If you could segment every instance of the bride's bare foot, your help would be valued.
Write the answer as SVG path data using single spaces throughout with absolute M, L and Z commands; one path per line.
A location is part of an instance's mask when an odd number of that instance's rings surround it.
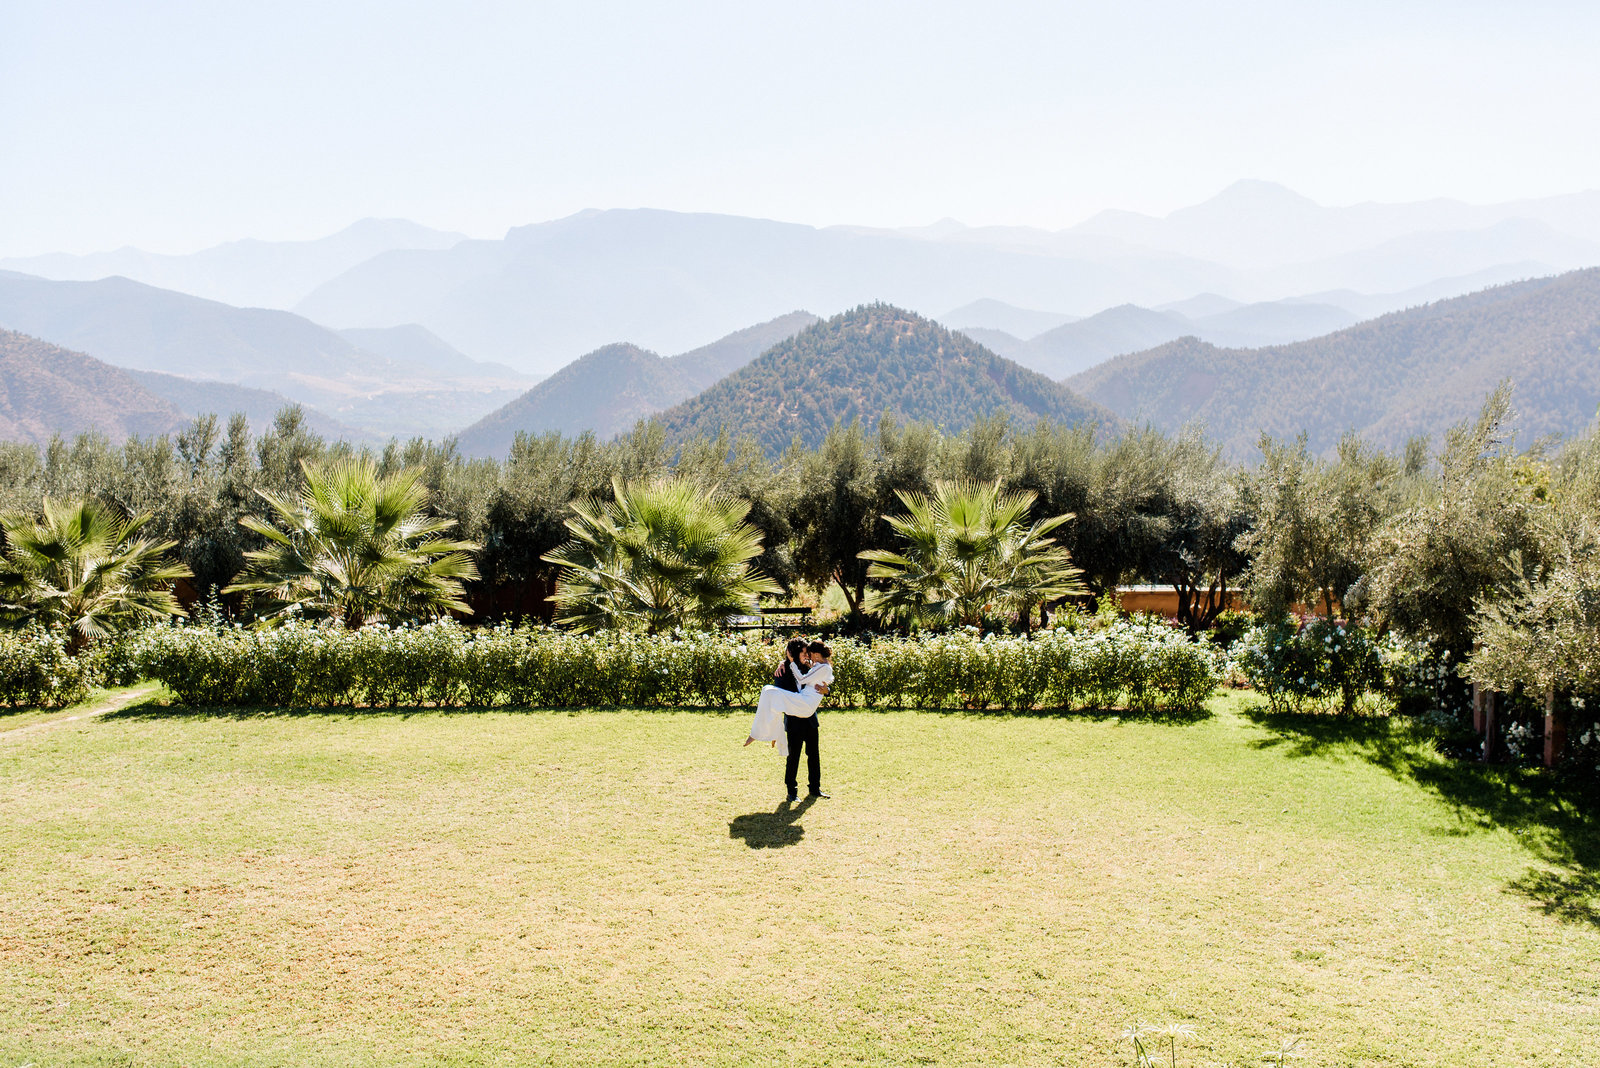
M 747 738 L 743 744 L 746 747 L 750 745 L 754 740 L 752 736 L 747 736 Z

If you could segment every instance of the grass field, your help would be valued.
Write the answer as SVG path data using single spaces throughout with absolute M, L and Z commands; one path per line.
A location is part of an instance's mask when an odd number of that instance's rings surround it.
M 1193 1024 L 1178 1064 L 1255 1063 L 1283 1037 L 1302 1036 L 1300 1065 L 1543 1065 L 1588 1063 L 1600 1044 L 1600 835 L 1536 777 L 1444 764 L 1389 721 L 1274 720 L 1233 694 L 1192 722 L 823 711 L 826 802 L 784 808 L 776 755 L 740 746 L 749 714 L 637 712 L 209 716 L 142 704 L 120 714 L 0 734 L 0 1065 L 481 1065 L 498 1064 L 883 1065 L 1131 1065 L 1120 1031 L 1132 1021 Z

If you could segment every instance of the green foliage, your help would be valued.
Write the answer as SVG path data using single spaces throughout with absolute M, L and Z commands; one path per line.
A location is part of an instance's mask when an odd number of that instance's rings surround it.
M 4 564 L 0 571 L 0 594 L 5 600 L 4 610 L 15 617 L 68 631 L 73 651 L 85 643 L 180 612 L 170 587 L 173 582 L 190 575 L 189 568 L 166 559 L 174 543 L 152 541 L 137 536 L 152 519 L 148 514 L 125 518 L 106 506 L 86 499 L 59 504 L 46 497 L 41 520 L 23 514 L 0 517 L 6 540 Z
M 1394 460 L 1350 435 L 1340 441 L 1336 459 L 1330 462 L 1310 455 L 1304 435 L 1289 446 L 1262 437 L 1263 464 L 1246 483 L 1247 507 L 1257 520 L 1242 540 L 1253 559 L 1247 581 L 1249 602 L 1259 611 L 1276 617 L 1299 605 L 1313 606 L 1330 618 L 1338 612 L 1349 588 L 1361 578 L 1372 538 L 1389 513 L 1398 467 Z
M 1284 619 L 1258 624 L 1247 631 L 1231 649 L 1234 664 L 1256 691 L 1266 697 L 1275 711 L 1334 711 L 1353 713 L 1368 695 L 1397 694 L 1413 685 L 1410 677 L 1428 660 L 1427 653 L 1393 635 L 1383 639 L 1364 626 L 1339 620 L 1315 617 L 1303 620 Z
M 1208 632 L 1211 640 L 1221 648 L 1229 649 L 1245 635 L 1258 622 L 1253 612 L 1234 609 L 1225 609 L 1216 615 Z
M 1044 601 L 1084 592 L 1067 552 L 1049 535 L 1072 517 L 1062 515 L 1026 522 L 1037 495 L 1030 491 L 1005 493 L 998 481 L 985 485 L 939 482 L 932 495 L 900 492 L 907 514 L 884 517 L 903 542 L 899 551 L 865 550 L 860 557 L 870 562 L 868 577 L 884 584 L 868 596 L 867 609 L 911 623 L 932 622 L 977 626 L 988 615 L 1009 611 L 1027 624 L 1033 607 Z
M 730 616 L 751 611 L 760 595 L 781 592 L 781 587 L 751 567 L 763 549 L 760 532 L 744 521 L 750 506 L 724 494 L 707 491 L 684 479 L 662 479 L 636 485 L 613 484 L 613 501 L 594 501 L 574 509 L 576 516 L 565 523 L 574 540 L 545 559 L 564 569 L 554 598 L 563 619 L 580 630 L 625 629 L 657 634 L 688 626 L 715 627 Z
M 1489 397 L 1477 419 L 1450 430 L 1435 482 L 1421 490 L 1416 501 L 1384 523 L 1368 552 L 1372 563 L 1351 604 L 1409 635 L 1434 641 L 1461 659 L 1473 649 L 1475 607 L 1511 591 L 1522 568 L 1537 568 L 1546 555 L 1546 542 L 1539 534 L 1548 512 L 1538 456 L 1518 456 L 1505 442 L 1510 412 L 1510 389 L 1504 384 Z
M 10 706 L 41 707 L 51 708 L 68 706 L 84 701 L 91 687 L 98 681 L 95 657 L 72 655 L 68 641 L 58 632 L 51 632 L 35 624 L 18 631 L 0 632 L 0 703 Z
M 119 514 L 151 514 L 142 536 L 176 543 L 175 555 L 195 573 L 183 596 L 204 599 L 241 577 L 247 555 L 277 544 L 242 519 L 265 507 L 258 490 L 292 501 L 303 491 L 304 463 L 327 466 L 366 457 L 383 477 L 420 470 L 433 514 L 456 523 L 454 536 L 481 543 L 480 580 L 461 583 L 481 619 L 547 617 L 558 566 L 548 558 L 570 539 L 575 501 L 611 501 L 615 483 L 640 484 L 671 476 L 740 501 L 762 544 L 753 566 L 803 601 L 835 584 L 843 594 L 852 633 L 870 628 L 866 552 L 898 549 L 903 542 L 883 516 L 900 510 L 900 493 L 929 493 L 938 481 L 998 482 L 1004 494 L 1034 493 L 1036 515 L 1075 515 L 1052 533 L 1096 595 L 1129 581 L 1170 582 L 1180 591 L 1179 618 L 1195 631 L 1215 622 L 1226 592 L 1242 586 L 1257 606 L 1300 602 L 1325 613 L 1332 607 L 1450 654 L 1456 664 L 1481 644 L 1480 676 L 1518 687 L 1587 685 L 1591 542 L 1600 526 L 1600 467 L 1592 437 L 1555 453 L 1511 448 L 1509 396 L 1501 390 L 1478 419 L 1451 432 L 1435 462 L 1421 440 L 1388 457 L 1349 439 L 1336 455 L 1318 456 L 1299 443 L 1269 445 L 1269 462 L 1254 471 L 1229 466 L 1200 435 L 1134 428 L 1109 437 L 1088 426 L 1013 422 L 1002 409 L 949 436 L 928 423 L 839 422 L 813 452 L 796 446 L 774 460 L 754 438 L 723 434 L 670 448 L 662 426 L 648 423 L 609 443 L 590 435 L 519 437 L 507 462 L 465 460 L 451 445 L 414 440 L 371 451 L 319 440 L 291 408 L 255 439 L 243 419 L 199 418 L 172 438 L 133 438 L 118 446 L 95 434 L 33 447 L 0 444 L 0 508 L 32 512 L 43 497 L 91 500 Z M 236 591 L 219 605 L 228 618 L 249 618 L 259 606 Z
M 1511 548 L 1492 582 L 1484 582 L 1475 599 L 1472 621 L 1477 645 L 1470 658 L 1469 672 L 1475 680 L 1505 692 L 1600 694 L 1600 435 L 1593 432 L 1564 452 L 1554 470 L 1522 462 L 1495 483 L 1513 501 L 1502 508 L 1522 523 L 1515 533 L 1533 542 L 1527 549 Z M 1506 532 L 1483 533 L 1478 538 L 1505 538 Z
M 865 608 L 868 563 L 860 553 L 887 544 L 891 533 L 884 514 L 897 505 L 899 492 L 921 492 L 931 485 L 930 474 L 938 458 L 939 437 L 927 424 L 901 428 L 891 417 L 880 420 L 870 440 L 859 420 L 832 428 L 818 450 L 803 455 L 796 498 L 793 504 L 796 570 L 818 591 L 833 583 L 843 592 L 853 620 L 862 619 Z
M 184 626 L 150 629 L 140 634 L 129 653 L 145 675 L 170 687 L 183 702 L 200 706 L 332 706 L 349 705 L 726 707 L 753 704 L 782 652 L 758 640 L 699 632 L 654 636 L 615 631 L 586 635 L 558 629 L 502 626 L 472 630 L 448 621 L 413 628 L 365 627 L 358 631 L 301 623 L 263 629 Z M 924 639 L 839 640 L 834 646 L 837 683 L 828 700 L 835 706 L 998 709 L 1124 707 L 1143 713 L 1188 712 L 1198 708 L 1219 682 L 1219 666 L 1214 651 L 1159 623 L 1124 623 L 1105 630 L 1077 633 L 1057 629 L 1029 638 L 996 638 L 961 632 Z
M 245 554 L 249 563 L 239 580 L 223 592 L 260 593 L 271 598 L 270 617 L 294 613 L 313 619 L 330 618 L 354 629 L 377 617 L 394 622 L 436 617 L 449 610 L 465 611 L 461 582 L 478 577 L 470 555 L 478 545 L 441 536 L 456 523 L 427 514 L 429 492 L 414 469 L 381 474 L 373 461 L 361 457 L 318 466 L 303 462 L 305 485 L 293 499 L 257 490 L 275 514 L 275 525 L 249 515 L 239 522 L 266 540 L 268 547 Z

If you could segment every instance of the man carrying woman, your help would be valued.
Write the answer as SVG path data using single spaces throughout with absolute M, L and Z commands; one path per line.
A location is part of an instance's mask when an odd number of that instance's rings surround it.
M 833 681 L 831 650 L 820 641 L 809 643 L 797 638 L 787 644 L 784 660 L 775 671 L 772 683 L 763 687 L 754 721 L 745 745 L 761 740 L 773 742 L 785 756 L 785 782 L 788 801 L 797 801 L 799 752 L 804 748 L 807 754 L 808 798 L 825 799 L 829 796 L 822 792 L 817 716 L 817 709 Z

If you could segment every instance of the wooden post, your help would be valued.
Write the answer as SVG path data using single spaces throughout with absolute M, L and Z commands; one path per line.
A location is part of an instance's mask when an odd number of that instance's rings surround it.
M 1544 767 L 1553 767 L 1560 758 L 1565 748 L 1567 728 L 1567 708 L 1557 709 L 1556 691 L 1552 688 L 1546 691 L 1544 742 Z

